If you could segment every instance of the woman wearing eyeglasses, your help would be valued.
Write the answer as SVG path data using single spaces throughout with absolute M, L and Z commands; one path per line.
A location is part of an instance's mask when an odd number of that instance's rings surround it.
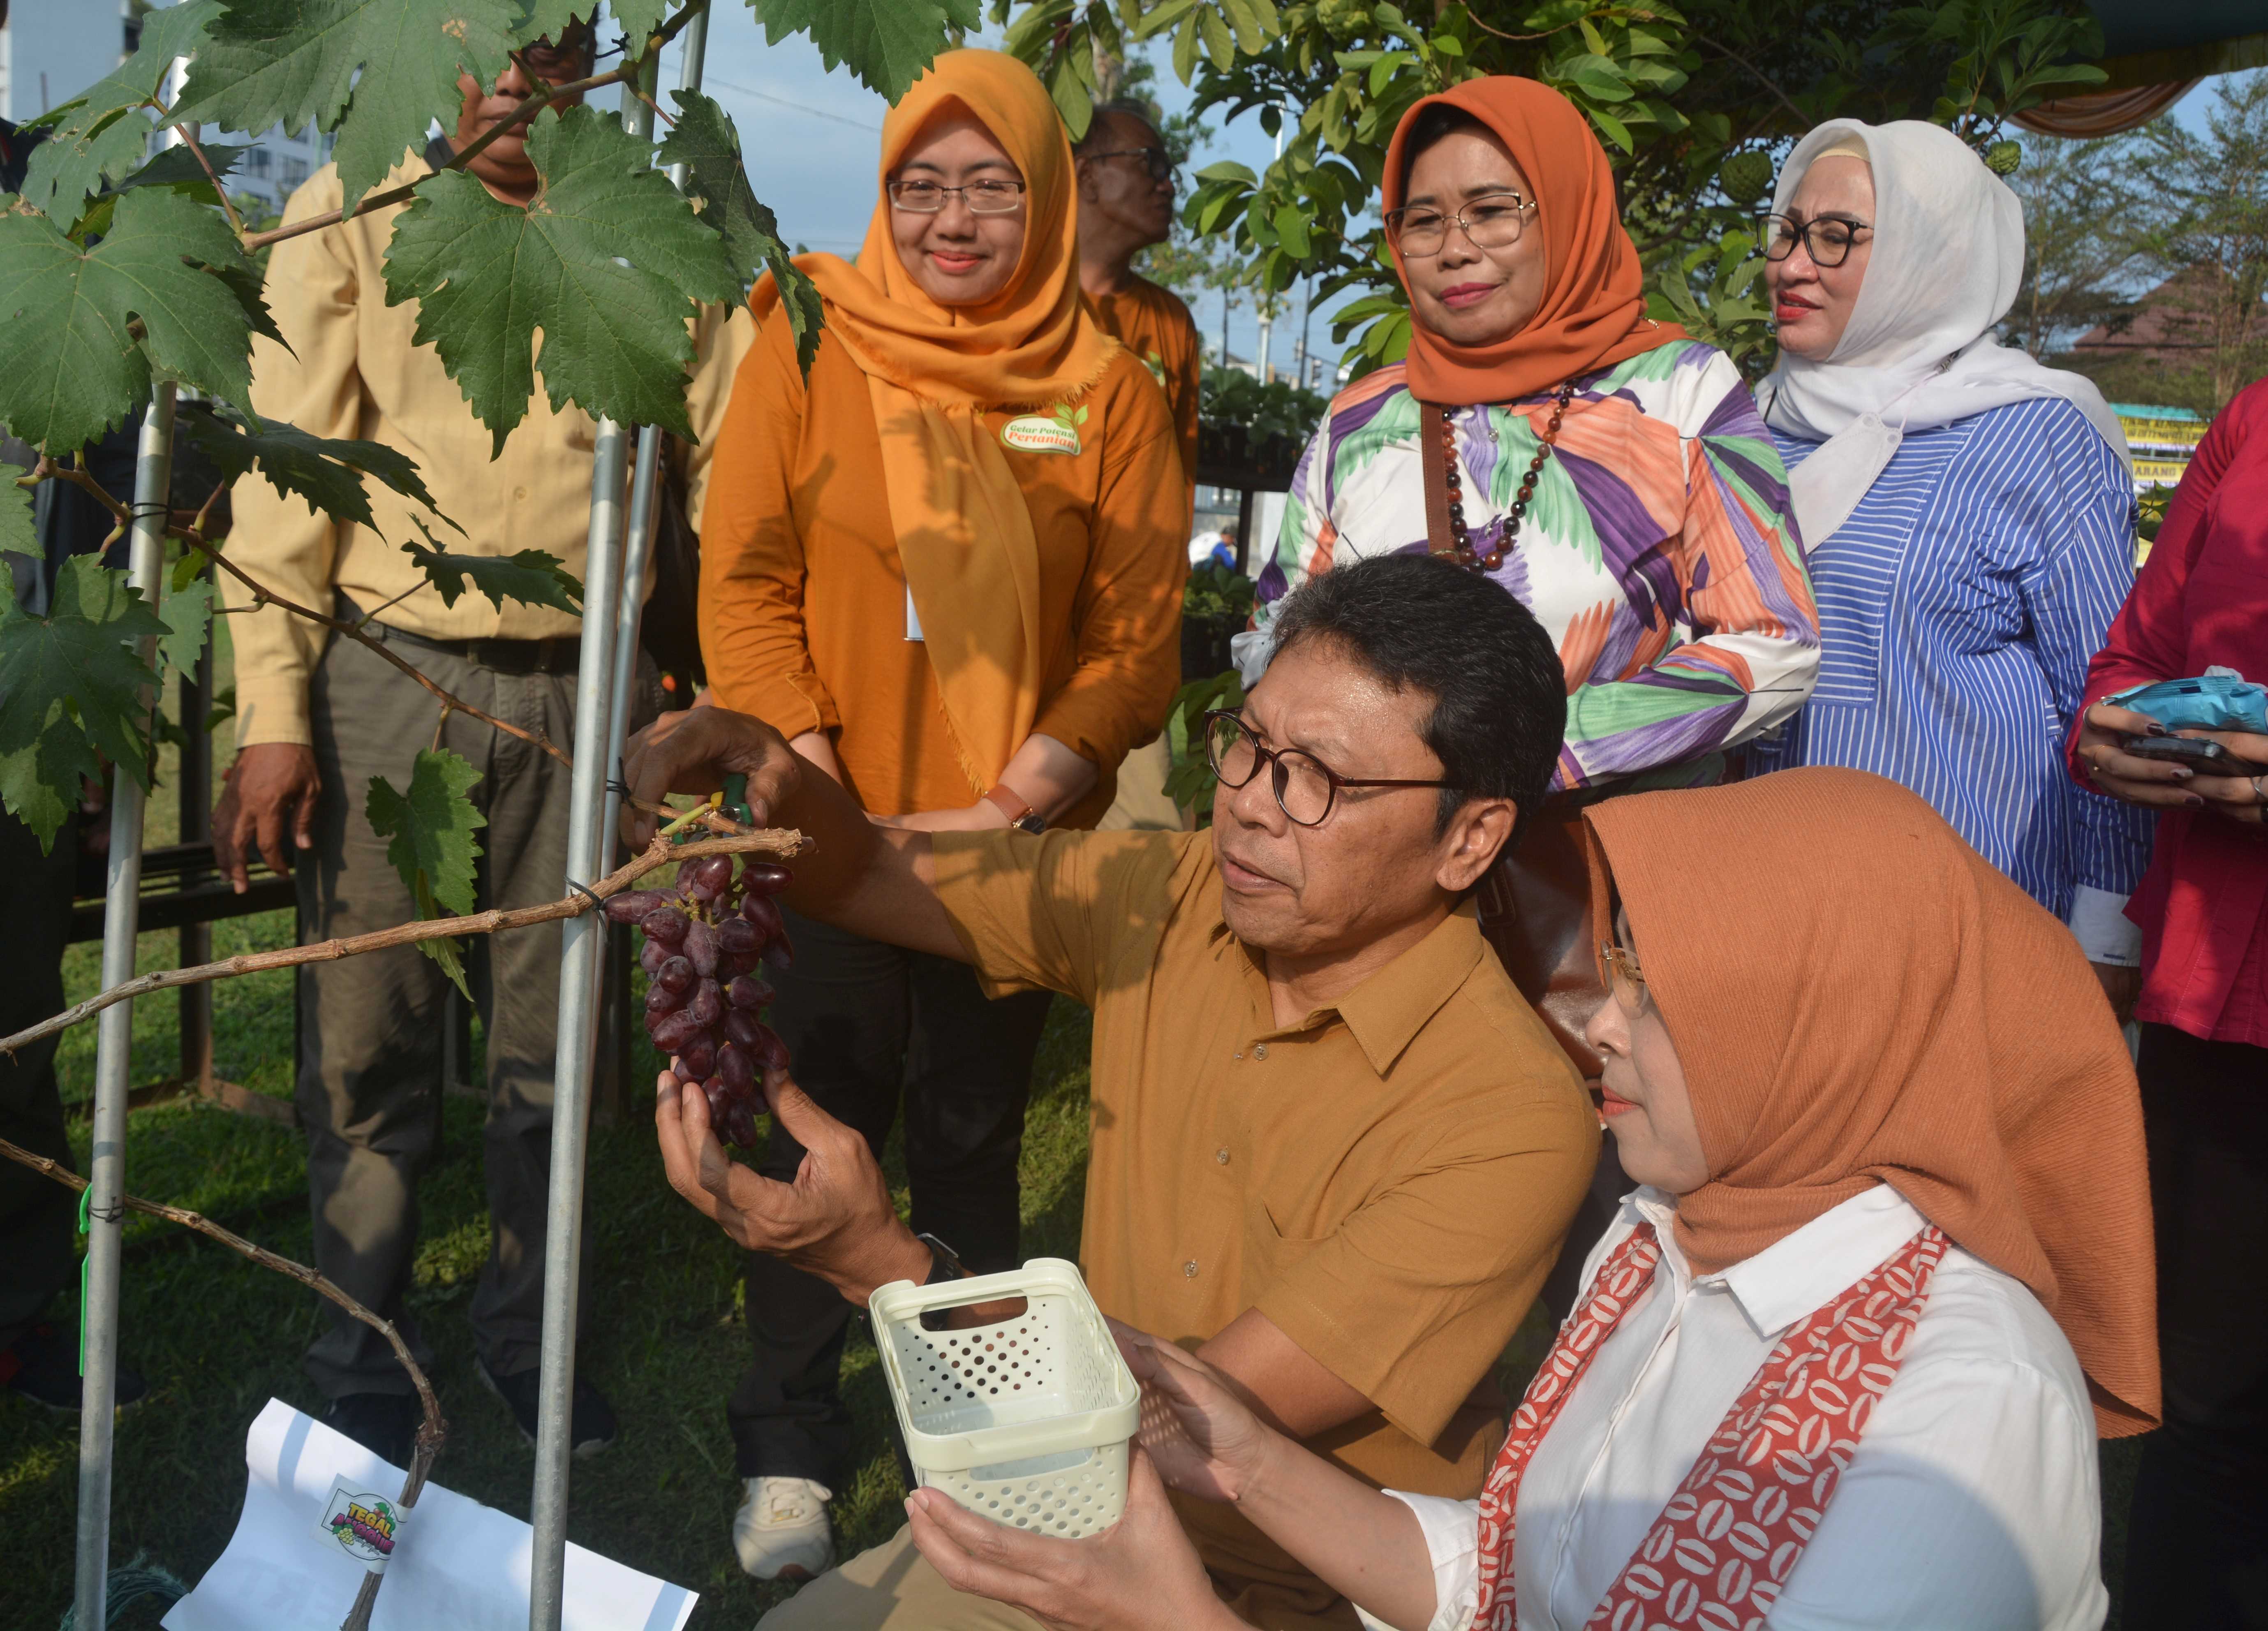
M 1525 602 L 1553 636 L 1569 681 L 1570 720 L 1555 788 L 1587 788 L 1705 759 L 1788 715 L 1801 701 L 1818 657 L 1810 590 L 1787 513 L 1784 472 L 1735 367 L 1722 353 L 1645 315 L 1638 255 L 1617 217 L 1609 160 L 1581 114 L 1541 83 L 1498 76 L 1475 80 L 1415 105 L 1395 134 L 1383 180 L 1387 237 L 1411 306 L 1408 359 L 1370 373 L 1339 395 L 1300 462 L 1275 557 L 1260 579 L 1259 659 L 1274 606 L 1307 576 L 1365 556 L 1431 547 L 1488 576 Z M 1425 470 L 1434 451 L 1444 454 L 1442 515 L 1430 519 Z
M 1377 1492 L 1273 1430 L 1206 1363 L 1160 1339 L 1119 1332 L 1146 1397 L 1125 1518 L 1099 1538 L 1070 1543 L 1003 1526 L 924 1489 L 908 1501 L 916 1545 L 951 1583 L 1082 1631 L 1207 1631 L 1242 1624 L 1211 1595 L 1160 1486 L 1236 1508 L 1381 1626 L 1409 1631 L 1575 1631 L 1587 1627 L 1930 1627 L 1932 1631 L 2088 1631 L 2104 1622 L 2096 1438 L 2146 1432 L 2159 1414 L 2145 1145 L 2132 1066 L 2086 965 L 2061 926 L 1911 793 L 1864 772 L 1821 768 L 1718 788 L 1618 799 L 1588 811 L 1593 888 L 1615 929 L 1599 952 L 1612 989 L 1587 1026 L 1606 1059 L 1607 1111 L 1637 1188 L 1585 1265 L 1582 1298 L 1530 1384 L 1478 1502 Z
M 1072 161 L 1058 114 L 1032 72 L 1001 53 L 964 49 L 942 55 L 885 119 L 876 213 L 858 260 L 800 256 L 823 301 L 825 325 L 806 376 L 770 278 L 757 291 L 761 333 L 739 375 L 721 436 L 704 524 L 701 613 L 703 655 L 718 703 L 765 720 L 880 820 L 932 830 L 1094 824 L 1112 801 L 1114 771 L 1130 747 L 1157 733 L 1175 686 L 1187 499 L 1167 406 L 1145 366 L 1098 328 L 1079 298 Z M 980 1271 L 1019 1262 L 1016 1168 L 1030 1067 L 1049 999 L 1029 993 L 988 1003 L 966 966 L 798 922 L 795 967 L 780 977 L 773 1018 L 814 1099 L 880 1148 L 902 1104 L 917 1222 Z M 823 1502 L 848 1479 L 850 1421 L 836 1384 L 849 1308 L 829 1286 L 755 1253 L 746 1268 L 754 1362 L 729 1409 L 747 1498 L 734 1525 L 742 1566 L 759 1577 L 820 1574 L 831 1554 Z M 792 1178 L 802 1152 L 776 1133 L 762 1170 Z
M 1756 769 L 1830 764 L 1871 770 L 1920 793 L 1981 853 L 2073 927 L 2122 1018 L 2134 1002 L 2140 933 L 2121 912 L 2149 857 L 2150 816 L 2071 783 L 2062 748 L 2083 706 L 2087 668 L 2134 581 L 2132 488 L 2123 432 L 2093 382 L 1999 345 L 1992 329 L 2014 300 L 2023 271 L 2024 231 L 2020 201 L 1963 142 L 1939 127 L 1914 121 L 1873 126 L 1845 119 L 1824 124 L 1800 142 L 1781 173 L 1765 235 L 1766 273 L 1782 354 L 1758 395 L 1786 461 L 1819 599 L 1824 657 L 1810 702 L 1783 734 L 1752 750 Z

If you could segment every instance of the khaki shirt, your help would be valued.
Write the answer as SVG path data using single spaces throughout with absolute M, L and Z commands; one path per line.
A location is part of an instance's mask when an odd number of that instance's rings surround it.
M 579 634 L 578 616 L 507 600 L 500 610 L 470 587 L 447 609 L 401 547 L 424 539 L 411 522 L 421 520 L 450 552 L 503 556 L 530 548 L 551 553 L 578 579 L 584 577 L 596 424 L 578 407 L 555 413 L 539 380 L 525 417 L 491 461 L 491 439 L 431 346 L 416 343 L 419 304 L 387 305 L 382 264 L 402 204 L 388 207 L 275 246 L 263 293 L 288 348 L 261 336 L 253 345 L 253 406 L 263 420 L 287 422 L 315 436 L 377 441 L 412 458 L 440 512 L 464 529 L 462 535 L 439 524 L 431 512 L 366 477 L 374 526 L 335 522 L 254 472 L 235 483 L 227 555 L 261 584 L 308 609 L 330 614 L 336 587 L 367 612 L 409 593 L 384 613 L 387 624 L 433 638 L 538 638 Z M 329 636 L 320 626 L 273 606 L 232 616 L 239 746 L 311 741 L 306 682 Z M 698 353 L 688 407 L 699 443 L 691 458 L 688 511 L 696 526 L 711 442 L 735 369 L 755 331 L 744 309 L 709 307 L 694 324 Z M 343 195 L 335 166 L 326 165 L 291 197 L 283 219 L 286 225 L 340 207 Z M 409 159 L 386 179 L 389 187 L 429 173 L 422 159 Z M 251 592 L 224 572 L 225 596 L 232 609 L 250 605 Z
M 1051 988 L 1093 1007 L 1092 1149 L 1086 1192 L 1081 1266 L 1102 1310 L 1144 1330 L 1195 1347 L 1252 1307 L 1378 1407 L 1310 1444 L 1373 1484 L 1462 1498 L 1478 1493 L 1503 1406 L 1486 1378 L 1550 1271 L 1596 1161 L 1597 1117 L 1574 1071 L 1485 946 L 1469 906 L 1332 1006 L 1278 1028 L 1260 959 L 1226 929 L 1209 833 L 939 833 L 934 841 L 939 896 L 989 991 Z M 1185 1502 L 1181 1510 L 1211 1568 L 1250 1581 L 1320 1585 L 1230 1509 Z

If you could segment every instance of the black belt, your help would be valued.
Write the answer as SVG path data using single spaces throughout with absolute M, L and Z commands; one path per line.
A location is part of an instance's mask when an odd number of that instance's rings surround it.
M 534 640 L 497 638 L 449 640 L 429 638 L 379 621 L 373 625 L 380 639 L 455 656 L 481 668 L 512 675 L 571 676 L 580 673 L 580 637 L 557 637 Z M 349 597 L 341 592 L 337 596 L 343 617 L 355 618 L 362 615 Z

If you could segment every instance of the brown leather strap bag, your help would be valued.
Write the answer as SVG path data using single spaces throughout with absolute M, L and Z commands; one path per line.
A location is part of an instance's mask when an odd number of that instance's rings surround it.
M 1531 1003 L 1587 1082 L 1597 1083 L 1602 1061 L 1580 1037 L 1584 1023 L 1606 994 L 1597 968 L 1587 868 L 1583 845 L 1581 808 L 1596 799 L 1562 794 L 1548 799 L 1525 826 L 1517 849 L 1493 867 L 1476 893 L 1481 927 L 1521 995 Z M 1430 553 L 1454 559 L 1450 528 L 1443 409 L 1436 404 L 1421 406 L 1421 459 Z

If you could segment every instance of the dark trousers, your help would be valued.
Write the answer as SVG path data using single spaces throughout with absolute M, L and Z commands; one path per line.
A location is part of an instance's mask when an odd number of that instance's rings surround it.
M 988 1001 L 967 964 L 886 945 L 788 914 L 797 959 L 791 972 L 779 978 L 771 1021 L 793 1054 L 796 1079 L 821 1107 L 861 1133 L 879 1156 L 902 1107 L 914 1229 L 938 1236 L 977 1273 L 1013 1266 L 1020 1261 L 1018 1162 L 1033 1062 L 1050 997 L 1036 992 Z M 848 1487 L 851 1423 L 839 1391 L 840 1360 L 853 1306 L 829 1285 L 762 1253 L 748 1253 L 743 1267 L 752 1362 L 726 1407 L 740 1475 L 808 1477 L 839 1491 Z M 802 1146 L 775 1125 L 758 1171 L 790 1182 L 802 1160 Z
M 0 1036 L 12 1033 L 59 1012 L 64 1002 L 60 963 L 68 938 L 79 830 L 77 818 L 66 819 L 44 857 L 33 830 L 12 816 L 0 812 Z M 69 1285 L 75 1265 L 76 1198 L 69 1189 L 14 1162 L 0 1161 L 0 1350 L 4 1350 L 39 1320 L 53 1296 Z M 53 1062 L 60 1037 L 50 1037 L 0 1059 L 0 1138 L 70 1167 L 73 1162 Z
M 2164 1426 L 2146 1440 L 2130 1517 L 2123 1624 L 2139 1630 L 2268 1627 L 2268 1048 L 2202 1040 L 2168 1026 L 2144 1025 L 2139 1065 L 2155 1219 Z
M 295 1098 L 306 1136 L 315 1266 L 352 1296 L 396 1323 L 421 1367 L 432 1365 L 431 1351 L 405 1306 L 419 1238 L 418 1181 L 435 1156 L 440 1128 L 441 1037 L 447 976 L 414 945 L 301 969 L 302 1035 Z M 491 1241 L 468 1313 L 481 1358 L 498 1376 L 534 1369 L 539 1357 L 562 927 L 550 923 L 462 942 L 468 981 L 485 1029 L 489 1109 L 482 1140 Z M 310 692 L 314 751 L 322 783 L 312 849 L 297 867 L 303 941 L 346 936 L 416 919 L 418 908 L 364 815 L 372 777 L 406 790 L 419 751 L 432 745 L 438 710 L 429 693 L 358 643 L 335 639 L 316 668 Z M 478 908 L 519 908 L 557 899 L 563 878 L 570 789 L 566 769 L 532 745 L 457 713 L 442 727 L 441 742 L 482 772 L 468 795 L 485 818 L 475 879 Z M 571 742 L 576 701 L 574 677 L 504 674 L 454 654 L 411 647 L 408 660 L 440 685 L 495 716 Z M 383 1337 L 324 1302 L 322 1327 L 306 1354 L 306 1371 L 326 1395 L 409 1391 L 412 1385 Z

